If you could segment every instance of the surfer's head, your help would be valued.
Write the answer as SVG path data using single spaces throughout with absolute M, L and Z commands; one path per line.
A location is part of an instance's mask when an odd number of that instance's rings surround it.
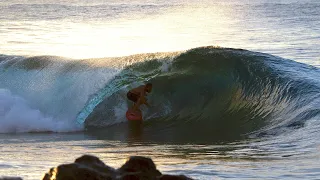
M 145 91 L 149 93 L 152 91 L 152 84 L 151 83 L 147 83 L 145 86 Z

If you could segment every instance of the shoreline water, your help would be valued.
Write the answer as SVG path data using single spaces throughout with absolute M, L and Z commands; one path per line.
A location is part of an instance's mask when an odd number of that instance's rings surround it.
M 158 169 L 165 174 L 184 175 L 196 179 L 319 179 L 320 138 L 320 91 L 320 48 L 320 2 L 316 0 L 286 0 L 282 1 L 256 0 L 245 3 L 241 0 L 225 1 L 220 0 L 214 1 L 177 0 L 171 1 L 125 1 L 112 0 L 107 3 L 100 0 L 80 1 L 4 0 L 0 2 L 0 129 L 0 175 L 21 177 L 27 180 L 39 179 L 52 167 L 68 163 L 85 154 L 95 155 L 112 167 L 120 168 L 129 156 L 142 156 L 152 158 Z M 153 100 L 154 109 L 142 109 L 146 120 L 141 129 L 128 129 L 124 114 L 130 104 L 125 98 L 125 91 L 150 80 L 154 81 L 156 87 L 148 99 Z

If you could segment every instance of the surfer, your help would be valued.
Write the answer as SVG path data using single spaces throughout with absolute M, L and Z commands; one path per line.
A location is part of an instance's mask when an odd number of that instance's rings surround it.
M 150 83 L 145 84 L 147 85 L 142 85 L 133 89 L 129 90 L 127 94 L 127 98 L 132 101 L 134 102 L 134 104 L 132 108 L 134 111 L 138 111 L 141 112 L 140 109 L 139 109 L 142 104 L 144 104 L 149 107 L 151 107 L 150 106 L 147 101 L 147 97 L 146 99 L 145 95 L 146 97 L 148 92 L 149 94 L 152 90 L 152 84 Z

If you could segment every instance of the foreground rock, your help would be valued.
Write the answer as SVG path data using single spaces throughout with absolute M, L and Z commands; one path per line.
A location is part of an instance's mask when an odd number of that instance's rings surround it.
M 111 180 L 115 179 L 120 180 L 190 180 L 192 179 L 182 175 L 178 176 L 174 175 L 164 175 L 156 169 L 154 162 L 149 158 L 137 156 L 130 157 L 128 161 L 124 165 L 118 169 L 115 169 L 104 164 L 101 160 L 94 156 L 89 155 L 85 155 L 75 160 L 75 163 L 61 165 L 55 168 L 51 168 L 49 172 L 44 175 L 43 180 Z

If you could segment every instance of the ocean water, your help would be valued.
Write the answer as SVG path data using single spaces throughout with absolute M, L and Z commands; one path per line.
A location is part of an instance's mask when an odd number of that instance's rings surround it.
M 19 176 L 25 179 L 39 179 L 51 168 L 63 163 L 70 163 L 83 154 L 94 154 L 108 165 L 119 168 L 129 156 L 138 155 L 151 157 L 161 172 L 172 174 L 184 174 L 195 179 L 320 179 L 320 2 L 316 0 L 254 0 L 250 1 L 232 0 L 197 1 L 193 0 L 154 1 L 72 0 L 1 0 L 0 7 L 0 176 Z M 126 91 L 145 82 L 153 82 L 154 88 L 148 98 L 152 108 L 142 107 L 144 118 L 143 124 L 130 124 L 125 118 L 126 109 L 132 105 L 126 98 Z

